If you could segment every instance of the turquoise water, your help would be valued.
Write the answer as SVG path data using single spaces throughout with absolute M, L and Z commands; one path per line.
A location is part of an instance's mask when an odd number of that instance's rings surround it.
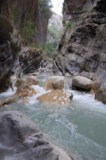
M 28 115 L 39 127 L 43 132 L 43 133 L 47 134 L 47 138 L 48 138 L 55 144 L 59 146 L 65 150 L 69 154 L 73 155 L 76 160 L 106 160 L 106 105 L 103 104 L 97 101 L 95 101 L 93 96 L 88 94 L 72 91 L 74 96 L 73 100 L 69 106 L 59 106 L 61 107 L 53 106 L 46 106 L 40 105 L 35 99 L 35 103 L 30 103 L 25 104 L 21 103 L 13 104 L 10 106 L 3 108 L 0 109 L 3 110 L 17 110 L 22 112 Z M 34 98 L 33 101 L 34 102 Z

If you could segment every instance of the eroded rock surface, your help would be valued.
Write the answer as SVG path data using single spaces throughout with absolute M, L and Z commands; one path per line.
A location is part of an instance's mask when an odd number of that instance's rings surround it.
M 79 11 L 83 10 L 84 7 L 87 2 L 87 0 L 80 1 L 76 0 L 75 1 L 67 0 L 63 3 L 66 7 L 64 7 L 64 14 L 67 15 L 65 20 L 67 21 L 68 19 L 68 24 L 65 25 L 66 29 L 59 45 L 58 49 L 58 53 L 54 60 L 54 72 L 61 72 L 64 74 L 67 72 L 71 74 L 79 73 L 77 74 L 79 74 L 84 71 L 87 72 L 91 72 L 95 73 L 96 72 L 98 67 L 101 67 L 102 69 L 106 69 L 106 49 L 105 45 L 106 41 L 105 36 L 106 38 L 106 15 L 101 8 L 101 12 L 99 12 L 95 9 L 98 5 L 99 8 L 99 1 L 97 4 L 96 1 L 95 1 L 90 4 L 90 8 L 94 8 L 88 11 L 90 12 L 81 12 L 81 14 Z M 80 13 L 80 17 L 76 22 L 71 21 L 74 19 L 74 15 L 77 15 L 77 12 Z M 69 20 L 68 18 L 69 14 L 71 18 Z M 104 8 L 104 5 L 100 7 Z M 93 6 L 97 5 L 96 6 L 96 7 Z
M 94 81 L 95 79 L 93 87 L 95 92 L 95 98 L 100 101 L 101 101 L 106 104 L 106 70 L 102 70 L 99 68 L 95 76 L 95 77 Z
M 65 152 L 46 141 L 43 135 L 37 128 L 34 123 L 27 118 L 22 114 L 18 112 L 14 111 L 10 111 L 8 112 L 4 112 L 0 113 L 0 160 L 33 160 L 31 159 L 38 160 L 71 160 Z
M 18 53 L 20 50 L 21 45 L 21 41 L 20 40 L 17 32 L 13 28 L 11 24 L 5 17 L 1 16 L 0 17 L 0 92 L 2 92 L 6 90 L 11 84 L 10 77 L 15 73 L 13 72 L 17 72 L 19 64 L 18 61 Z
M 51 91 L 42 95 L 38 97 L 38 99 L 42 104 L 47 105 L 61 105 L 59 106 L 63 105 L 67 105 L 70 104 L 71 100 L 72 100 L 73 96 L 72 94 L 62 90 L 54 90 L 52 91 Z
M 43 59 L 43 55 L 41 50 L 33 48 L 23 47 L 20 53 L 20 58 L 19 59 L 21 66 L 22 72 L 25 74 L 33 73 L 34 72 L 39 68 L 41 63 Z
M 61 72 L 64 76 L 67 72 L 71 75 L 81 75 L 87 77 L 93 80 L 95 76 L 102 77 L 102 72 L 106 72 L 106 6 L 106 1 L 104 0 L 65 0 L 64 3 L 64 7 L 63 11 L 64 15 L 64 24 L 65 30 L 59 45 L 58 47 L 57 54 L 54 59 L 54 73 L 60 74 Z M 101 79 L 101 84 L 103 80 L 104 79 Z M 100 70 L 100 72 L 97 71 Z

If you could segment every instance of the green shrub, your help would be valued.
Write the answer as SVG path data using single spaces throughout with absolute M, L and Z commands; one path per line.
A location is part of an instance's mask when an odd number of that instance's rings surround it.
M 56 48 L 56 44 L 54 43 L 47 43 L 46 46 L 46 53 L 48 57 L 52 58 L 55 52 Z

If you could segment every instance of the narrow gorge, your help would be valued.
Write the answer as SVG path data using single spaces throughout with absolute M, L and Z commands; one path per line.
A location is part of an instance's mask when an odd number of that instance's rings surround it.
M 106 4 L 105 0 L 21 0 L 1 0 L 0 5 L 0 160 L 83 160 L 106 160 L 106 77 Z

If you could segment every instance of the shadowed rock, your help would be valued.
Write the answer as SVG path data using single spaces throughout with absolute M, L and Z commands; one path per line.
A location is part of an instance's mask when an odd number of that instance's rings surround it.
M 10 111 L 8 112 L 4 112 L 0 113 L 0 160 L 33 160 L 31 159 L 38 160 L 71 160 L 66 154 L 65 152 L 46 141 L 43 135 L 37 128 L 34 123 L 27 118 L 22 114 L 18 112 L 14 111 Z

